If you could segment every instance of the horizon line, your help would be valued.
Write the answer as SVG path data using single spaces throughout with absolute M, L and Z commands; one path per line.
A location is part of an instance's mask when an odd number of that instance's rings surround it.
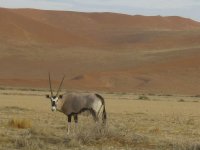
M 71 10 L 67 10 L 61 9 L 63 10 L 59 9 L 61 10 L 55 9 L 51 9 L 39 8 L 23 7 L 4 7 L 0 6 L 0 8 L 5 9 L 14 9 L 12 10 L 16 9 L 14 10 L 21 9 L 21 10 L 24 9 L 34 10 L 45 11 L 51 11 L 66 12 L 82 13 L 107 13 L 118 14 L 130 16 L 136 16 L 151 17 L 178 17 L 186 19 L 189 19 L 200 23 L 200 20 L 198 20 L 188 17 L 177 15 L 152 15 L 136 14 L 131 14 L 123 12 L 107 11 L 85 11 Z

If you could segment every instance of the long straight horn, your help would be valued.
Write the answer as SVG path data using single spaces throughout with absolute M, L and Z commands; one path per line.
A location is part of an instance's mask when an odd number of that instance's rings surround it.
M 51 85 L 50 72 L 49 74 L 49 82 L 50 88 L 51 96 L 53 96 L 53 93 Z
M 63 83 L 65 76 L 66 75 L 64 75 L 59 87 L 57 92 L 56 97 L 58 96 L 61 89 L 61 87 Z

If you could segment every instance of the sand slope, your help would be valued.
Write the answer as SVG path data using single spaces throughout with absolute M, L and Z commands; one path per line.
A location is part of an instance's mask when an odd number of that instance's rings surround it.
M 1 70 L 0 75 L 0 86 L 7 86 L 48 87 L 47 77 L 48 71 L 53 72 L 54 83 L 58 83 L 63 74 L 66 74 L 65 87 L 69 89 L 95 90 L 152 93 L 161 93 L 198 94 L 200 90 L 200 85 L 198 80 L 200 73 L 200 69 L 199 65 L 200 61 L 200 23 L 189 19 L 174 16 L 170 17 L 153 16 L 149 17 L 136 15 L 132 16 L 122 14 L 106 13 L 89 13 L 39 10 L 27 9 L 8 9 L 0 8 L 0 66 Z

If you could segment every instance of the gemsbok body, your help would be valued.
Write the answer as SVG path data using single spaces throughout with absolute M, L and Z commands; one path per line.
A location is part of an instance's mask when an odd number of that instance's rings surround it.
M 57 92 L 55 96 L 53 93 L 51 84 L 50 73 L 49 76 L 49 82 L 51 95 L 49 95 L 45 96 L 51 100 L 51 105 L 52 111 L 58 111 L 64 113 L 68 118 L 68 135 L 70 131 L 70 126 L 72 117 L 73 117 L 76 124 L 78 123 L 78 114 L 83 113 L 81 112 L 87 111 L 91 113 L 95 121 L 98 122 L 100 118 L 102 119 L 102 123 L 105 124 L 106 122 L 106 116 L 105 103 L 104 99 L 101 95 L 97 94 L 91 94 L 71 93 L 67 93 L 60 95 L 59 94 L 62 85 L 64 80 L 64 76 L 61 82 Z

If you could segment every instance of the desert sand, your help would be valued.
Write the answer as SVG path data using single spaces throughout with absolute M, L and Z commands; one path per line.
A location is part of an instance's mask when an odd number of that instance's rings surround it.
M 107 13 L 90 13 L 59 11 L 51 11 L 28 9 L 8 9 L 0 8 L 0 66 L 1 70 L 0 75 L 0 83 L 1 87 L 7 86 L 24 87 L 48 88 L 48 72 L 52 72 L 52 78 L 55 88 L 63 75 L 67 75 L 63 86 L 69 90 L 90 90 L 124 92 L 174 94 L 197 95 L 200 90 L 200 84 L 199 80 L 200 70 L 199 66 L 200 60 L 200 23 L 187 18 L 183 18 L 175 16 L 168 17 L 156 16 L 142 16 L 138 15 L 132 16 L 123 14 Z
M 79 124 L 77 130 L 73 124 L 71 134 L 67 135 L 67 119 L 65 115 L 59 112 L 51 112 L 50 101 L 44 96 L 49 92 L 45 90 L 43 91 L 25 91 L 21 89 L 2 89 L 0 92 L 0 100 L 1 104 L 0 109 L 0 149 L 10 149 L 14 150 L 21 149 L 28 149 L 32 150 L 37 149 L 58 149 L 62 150 L 67 149 L 89 149 L 93 150 L 100 149 L 126 149 L 130 150 L 135 149 L 187 149 L 192 150 L 199 147 L 200 122 L 199 97 L 191 97 L 172 95 L 145 95 L 113 93 L 101 93 L 105 99 L 108 118 L 106 128 L 94 123 L 91 116 L 79 115 Z

